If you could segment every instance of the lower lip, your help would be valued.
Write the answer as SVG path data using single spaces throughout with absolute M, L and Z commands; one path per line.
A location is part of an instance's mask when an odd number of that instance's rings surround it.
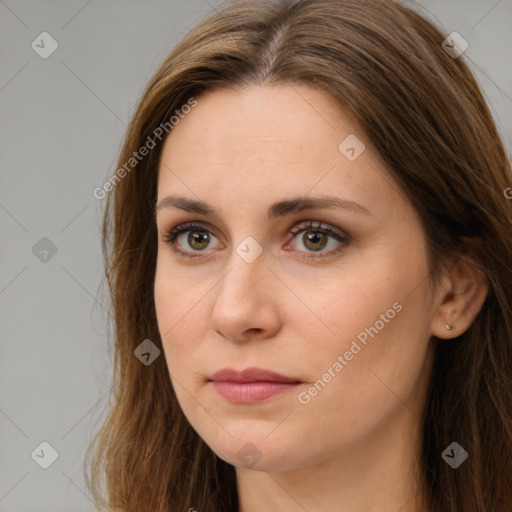
M 262 381 L 258 382 L 248 382 L 242 383 L 238 382 L 218 381 L 210 381 L 214 388 L 221 396 L 234 403 L 251 403 L 263 401 L 271 397 L 289 390 L 299 385 L 299 383 Z

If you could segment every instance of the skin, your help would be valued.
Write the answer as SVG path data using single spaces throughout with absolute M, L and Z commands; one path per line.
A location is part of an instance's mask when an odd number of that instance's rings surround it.
M 154 291 L 157 319 L 170 376 L 181 408 L 195 430 L 218 456 L 236 467 L 240 512 L 273 511 L 408 512 L 430 510 L 412 476 L 419 447 L 419 427 L 434 356 L 435 337 L 448 339 L 464 333 L 480 309 L 487 293 L 486 279 L 469 265 L 455 261 L 436 294 L 428 277 L 425 242 L 418 215 L 387 170 L 360 126 L 325 93 L 306 85 L 252 86 L 241 91 L 213 89 L 198 97 L 198 105 L 175 126 L 165 142 L 159 168 L 157 205 L 169 193 L 205 201 L 220 212 L 220 219 L 171 207 L 157 209 L 158 252 Z M 217 393 L 207 379 L 212 373 L 227 366 L 239 369 L 257 365 L 303 381 L 297 388 L 254 404 L 232 404 Z M 270 221 L 265 214 L 270 203 L 299 196 L 315 197 L 331 195 L 356 201 L 370 210 L 371 215 L 335 208 L 297 212 Z M 348 349 L 361 332 L 372 326 L 397 302 L 401 308 L 362 348 L 306 405 L 298 400 L 298 392 L 307 392 Z M 209 245 L 190 246 L 187 232 L 178 236 L 177 246 L 200 257 L 188 259 L 176 253 L 164 239 L 170 229 L 191 220 L 202 224 L 210 235 Z M 319 222 L 351 237 L 345 247 L 332 236 L 320 239 L 320 252 L 304 239 L 304 230 L 293 236 L 288 230 L 308 220 Z M 352 162 L 337 147 L 350 134 L 356 134 L 367 148 Z M 248 235 L 260 245 L 263 252 L 249 264 L 235 250 Z M 250 464 L 236 455 L 243 447 L 255 456 Z M 321 252 L 332 254 L 322 259 L 303 259 Z M 454 330 L 445 330 L 445 323 L 455 324 Z

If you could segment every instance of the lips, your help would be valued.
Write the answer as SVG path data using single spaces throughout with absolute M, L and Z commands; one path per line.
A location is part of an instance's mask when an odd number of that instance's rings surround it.
M 245 383 L 252 382 L 267 382 L 290 383 L 300 383 L 298 379 L 285 376 L 269 370 L 253 367 L 240 371 L 230 368 L 225 368 L 214 373 L 208 380 L 215 381 Z
M 235 403 L 251 403 L 263 401 L 296 387 L 302 382 L 297 379 L 285 376 L 269 370 L 254 367 L 239 371 L 230 368 L 226 368 L 218 371 L 211 376 L 209 381 L 213 387 L 219 394 L 230 402 Z

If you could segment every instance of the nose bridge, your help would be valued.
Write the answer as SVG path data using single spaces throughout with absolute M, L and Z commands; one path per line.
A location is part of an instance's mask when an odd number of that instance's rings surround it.
M 255 256 L 256 247 L 253 242 L 245 239 L 240 243 L 233 247 L 228 263 L 228 271 L 224 278 L 220 284 L 220 294 L 228 300 L 234 300 L 240 303 L 245 303 L 247 298 L 255 300 L 260 292 L 255 289 L 259 286 L 264 278 L 264 274 L 268 272 L 266 265 L 266 259 L 261 248 L 259 255 Z
M 263 239 L 265 235 L 263 231 L 255 233 L 253 228 L 252 233 L 247 227 L 254 226 L 261 214 L 259 209 L 255 208 L 250 210 L 248 209 L 233 216 L 238 219 L 232 233 L 232 240 L 233 244 L 230 248 L 231 252 L 229 256 L 228 266 L 229 272 L 225 277 L 221 286 L 231 295 L 240 295 L 240 299 L 243 299 L 251 289 L 256 287 L 257 285 L 268 271 L 266 267 L 267 255 L 263 247 Z
M 259 332 L 270 333 L 275 331 L 279 324 L 277 312 L 268 279 L 269 270 L 266 265 L 267 261 L 263 251 L 253 259 L 256 247 L 252 241 L 243 239 L 238 245 L 233 246 L 228 263 L 228 270 L 219 284 L 211 315 L 211 327 L 218 333 L 227 338 L 236 339 L 243 338 L 243 333 L 249 329 L 255 329 Z

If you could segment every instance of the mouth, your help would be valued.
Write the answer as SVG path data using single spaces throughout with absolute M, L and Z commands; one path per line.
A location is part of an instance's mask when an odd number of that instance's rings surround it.
M 222 369 L 212 375 L 208 380 L 216 391 L 227 400 L 233 403 L 252 403 L 266 400 L 274 396 L 290 390 L 303 383 L 295 378 L 285 376 L 269 370 L 254 367 L 239 371 L 229 368 Z

